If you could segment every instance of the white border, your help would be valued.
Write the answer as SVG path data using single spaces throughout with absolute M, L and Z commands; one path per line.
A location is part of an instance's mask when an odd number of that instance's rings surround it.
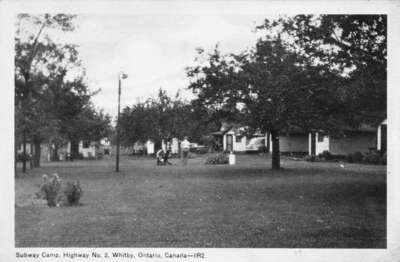
M 388 198 L 388 212 L 387 249 L 250 249 L 246 248 L 236 249 L 191 249 L 195 251 L 205 251 L 207 258 L 203 261 L 324 261 L 328 260 L 339 261 L 400 261 L 400 177 L 399 161 L 397 161 L 400 129 L 398 108 L 395 102 L 400 100 L 399 94 L 400 72 L 400 57 L 399 53 L 400 41 L 400 1 L 285 1 L 281 2 L 275 1 L 154 1 L 30 1 L 17 0 L 13 2 L 0 0 L 0 68 L 1 108 L 0 112 L 2 141 L 0 152 L 2 170 L 0 187 L 1 191 L 0 206 L 0 229 L 1 234 L 0 261 L 20 261 L 24 259 L 15 259 L 15 250 L 44 251 L 93 251 L 104 252 L 118 249 L 71 248 L 61 249 L 34 248 L 30 249 L 14 249 L 14 210 L 13 123 L 13 97 L 13 65 L 14 53 L 13 49 L 14 17 L 16 13 L 25 12 L 31 13 L 58 12 L 68 13 L 161 14 L 263 14 L 297 14 L 302 13 L 361 14 L 388 14 L 388 20 L 388 123 L 388 159 L 389 163 L 387 180 Z M 139 248 L 122 249 L 135 253 L 148 249 Z M 167 250 L 181 251 L 180 249 L 151 249 L 147 251 L 156 250 L 161 253 Z M 96 259 L 96 261 L 118 261 L 116 260 L 106 260 Z M 75 258 L 73 261 L 84 261 Z M 34 259 L 31 261 L 43 261 Z

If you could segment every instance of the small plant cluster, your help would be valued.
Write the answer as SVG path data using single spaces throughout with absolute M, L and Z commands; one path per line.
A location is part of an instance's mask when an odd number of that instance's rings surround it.
M 79 184 L 79 181 L 71 182 L 67 181 L 64 185 L 63 182 L 60 178 L 57 173 L 55 173 L 49 176 L 45 174 L 42 177 L 42 183 L 40 186 L 40 190 L 36 193 L 36 197 L 44 199 L 47 201 L 47 205 L 51 207 L 57 206 L 57 207 L 61 206 L 70 205 L 78 205 L 80 199 L 82 195 L 82 190 Z
M 387 157 L 386 152 L 382 154 L 380 152 L 376 151 L 372 151 L 364 154 L 360 152 L 356 152 L 348 155 L 346 157 L 346 161 L 350 163 L 361 163 L 370 164 L 381 165 L 385 165 L 387 161 L 386 162 Z
M 305 158 L 306 161 L 316 162 L 327 161 L 338 161 L 343 160 L 343 156 L 334 155 L 332 154 L 328 151 L 323 151 L 323 152 L 319 154 L 316 156 L 307 155 Z
M 228 164 L 229 162 L 229 158 L 228 154 L 224 153 L 219 153 L 217 154 L 208 156 L 205 162 L 206 165 L 213 165 L 224 164 Z
M 370 152 L 372 153 L 368 153 L 363 156 L 363 161 L 364 163 L 373 164 L 377 164 L 386 165 L 387 163 L 387 156 L 386 152 L 382 154 L 381 154 L 378 152 Z
M 386 152 L 382 154 L 377 151 L 372 151 L 364 154 L 360 152 L 351 153 L 346 156 L 341 156 L 333 155 L 327 151 L 323 152 L 317 156 L 306 156 L 305 159 L 307 161 L 315 162 L 322 161 L 341 161 L 341 160 L 345 161 L 349 163 L 358 163 L 373 164 L 377 165 L 381 164 L 382 165 L 386 165 L 387 161 L 387 157 Z

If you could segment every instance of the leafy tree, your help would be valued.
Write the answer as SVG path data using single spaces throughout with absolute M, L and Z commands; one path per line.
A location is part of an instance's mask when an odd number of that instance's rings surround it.
M 79 139 L 99 140 L 110 133 L 110 117 L 102 112 L 94 109 L 89 99 L 97 92 L 90 92 L 85 80 L 85 72 L 80 63 L 76 46 L 69 44 L 60 44 L 53 42 L 49 35 L 44 33 L 45 29 L 68 31 L 73 30 L 72 20 L 74 16 L 60 14 L 51 16 L 47 14 L 40 16 L 31 16 L 23 14 L 19 16 L 19 26 L 17 31 L 15 64 L 16 84 L 15 90 L 16 100 L 16 141 L 21 140 L 24 145 L 24 155 L 27 136 L 35 144 L 34 161 L 35 167 L 40 165 L 41 144 L 45 142 L 56 147 L 53 154 L 57 155 L 58 148 L 70 141 L 73 155 L 77 154 Z M 38 26 L 38 32 L 35 36 L 31 32 L 34 25 Z M 22 32 L 27 24 L 28 30 Z M 25 162 L 22 170 L 25 171 Z
M 23 172 L 26 172 L 26 150 L 27 136 L 33 134 L 28 134 L 32 129 L 31 123 L 41 123 L 43 118 L 36 122 L 32 117 L 34 113 L 40 112 L 41 108 L 32 109 L 34 105 L 39 105 L 39 98 L 43 84 L 43 77 L 40 71 L 47 63 L 47 59 L 57 57 L 57 53 L 58 49 L 54 48 L 56 46 L 45 33 L 45 29 L 52 29 L 64 31 L 70 31 L 74 29 L 72 22 L 74 16 L 61 14 L 53 15 L 48 14 L 33 16 L 26 14 L 19 14 L 17 20 L 17 30 L 15 40 L 15 72 L 16 78 L 15 94 L 16 128 L 16 141 L 19 141 L 18 137 L 22 137 L 24 161 L 23 162 Z M 36 32 L 32 33 L 32 27 L 36 28 Z
M 112 132 L 111 123 L 111 117 L 107 114 L 106 114 L 101 110 L 96 110 L 91 103 L 83 105 L 79 112 L 72 117 L 68 120 L 62 122 L 63 130 L 61 133 L 71 144 L 71 157 L 76 158 L 79 154 L 79 141 L 84 140 L 93 141 L 97 142 L 104 138 L 109 138 Z
M 320 39 L 313 41 L 306 37 L 309 32 L 305 30 L 304 35 L 297 31 L 305 22 L 299 22 L 296 26 L 295 19 L 280 19 L 271 23 L 267 20 L 258 30 L 266 30 L 266 34 L 259 39 L 254 49 L 237 55 L 228 55 L 222 56 L 218 50 L 207 56 L 204 62 L 197 66 L 188 69 L 188 75 L 192 80 L 189 87 L 198 96 L 197 101 L 206 107 L 224 112 L 232 116 L 242 116 L 242 123 L 271 134 L 273 143 L 272 162 L 272 169 L 280 168 L 279 151 L 279 135 L 288 132 L 293 128 L 300 128 L 307 132 L 313 132 L 320 129 L 337 134 L 346 127 L 360 123 L 357 114 L 350 114 L 357 106 L 364 105 L 363 109 L 374 109 L 365 99 L 368 93 L 369 87 L 356 87 L 356 82 L 364 79 L 356 73 L 364 62 L 353 58 L 354 62 L 347 58 L 343 59 L 339 48 L 328 45 Z M 299 16 L 312 24 L 309 16 Z M 385 97 L 385 92 L 381 90 L 379 96 Z M 384 67 L 375 66 L 374 71 Z
M 305 55 L 316 64 L 330 65 L 331 71 L 338 71 L 346 80 L 341 87 L 340 91 L 347 101 L 348 111 L 354 112 L 349 116 L 354 126 L 363 123 L 375 123 L 386 116 L 387 82 L 387 15 L 323 15 L 319 16 L 309 15 L 298 15 L 293 17 L 281 18 L 275 21 L 266 21 L 258 28 L 269 34 L 276 32 L 283 32 L 286 36 L 287 41 L 294 43 L 294 47 Z
M 189 87 L 198 95 L 198 101 L 206 106 L 210 105 L 233 117 L 239 115 L 239 121 L 247 125 L 252 129 L 270 133 L 272 137 L 272 168 L 280 168 L 279 153 L 279 135 L 289 131 L 294 127 L 300 127 L 310 129 L 315 120 L 325 121 L 322 115 L 328 115 L 336 108 L 337 102 L 332 93 L 332 106 L 313 107 L 311 102 L 317 105 L 316 94 L 321 94 L 320 98 L 328 99 L 326 90 L 332 90 L 335 79 L 333 75 L 328 76 L 323 74 L 330 74 L 321 68 L 311 68 L 303 56 L 291 51 L 279 38 L 264 40 L 260 39 L 252 52 L 239 55 L 221 56 L 217 50 L 210 54 L 208 65 L 189 69 L 188 75 L 195 79 Z M 327 85 L 319 86 L 323 80 Z
M 160 89 L 157 98 L 153 98 L 149 99 L 144 102 L 139 102 L 132 106 L 124 108 L 120 118 L 121 136 L 122 143 L 128 146 L 132 145 L 137 141 L 145 142 L 148 138 L 159 144 L 162 139 L 169 139 L 176 137 L 181 139 L 185 136 L 190 136 L 191 140 L 196 141 L 200 141 L 204 135 L 216 129 L 207 122 L 207 116 L 204 111 L 201 111 L 191 103 L 180 98 L 179 92 L 174 98 L 168 96 L 165 90 Z

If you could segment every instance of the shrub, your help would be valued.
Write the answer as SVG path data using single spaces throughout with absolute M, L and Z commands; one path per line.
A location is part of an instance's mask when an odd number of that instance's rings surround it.
M 104 154 L 102 152 L 98 152 L 96 158 L 97 159 L 101 160 L 102 159 L 103 159 Z
M 382 154 L 380 162 L 380 164 L 385 165 L 387 164 L 387 153 L 385 152 L 386 153 Z
M 316 160 L 316 156 L 311 155 L 307 155 L 307 157 L 306 155 L 304 159 L 307 161 L 312 162 L 314 162 Z
M 381 162 L 381 157 L 379 153 L 377 152 L 372 152 L 365 154 L 365 156 L 363 157 L 363 161 L 364 163 L 373 164 L 380 164 Z
M 25 161 L 29 161 L 31 158 L 30 154 L 28 153 L 27 152 L 24 158 L 24 154 L 22 153 L 17 153 L 17 161 L 23 161 L 24 159 L 25 158 Z
M 363 161 L 363 157 L 364 157 L 362 153 L 360 152 L 354 152 L 356 153 L 351 153 L 346 156 L 346 161 L 350 163 L 361 163 Z
M 229 158 L 228 154 L 224 153 L 218 153 L 220 154 L 212 155 L 208 156 L 205 162 L 205 164 L 210 165 L 224 164 L 228 164 L 229 162 Z
M 79 185 L 79 181 L 75 182 L 67 182 L 65 186 L 62 185 L 62 181 L 57 174 L 54 174 L 49 177 L 45 173 L 42 177 L 43 180 L 39 192 L 36 193 L 36 197 L 45 199 L 47 201 L 47 205 L 51 207 L 65 205 L 77 205 L 82 195 L 82 190 Z
M 79 201 L 82 195 L 82 190 L 79 185 L 79 181 L 75 182 L 67 182 L 67 184 L 64 190 L 63 191 L 64 194 L 67 199 L 67 203 L 70 205 L 75 205 L 79 204 Z
M 36 195 L 37 197 L 45 199 L 47 202 L 48 206 L 55 206 L 57 205 L 58 193 L 60 191 L 61 187 L 61 181 L 57 174 L 54 174 L 50 177 L 45 174 L 42 177 L 43 180 L 39 191 Z
M 325 160 L 332 160 L 333 158 L 332 154 L 328 151 L 323 151 L 322 153 L 317 156 Z

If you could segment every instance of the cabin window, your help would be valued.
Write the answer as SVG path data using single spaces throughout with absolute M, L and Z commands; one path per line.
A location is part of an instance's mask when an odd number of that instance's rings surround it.
M 241 143 L 243 136 L 236 136 L 236 143 Z
M 90 141 L 83 141 L 83 148 L 89 148 L 90 146 Z

